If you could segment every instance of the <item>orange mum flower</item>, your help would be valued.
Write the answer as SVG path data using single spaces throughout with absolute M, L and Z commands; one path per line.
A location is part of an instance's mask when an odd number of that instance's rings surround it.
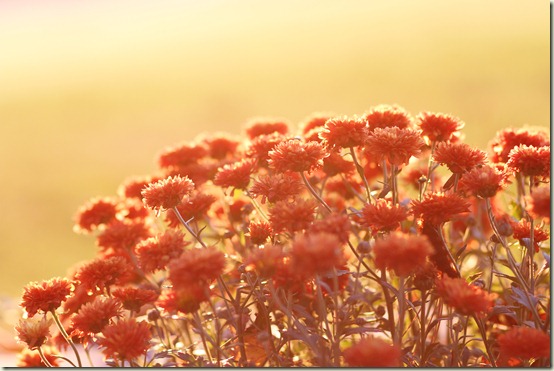
M 323 165 L 323 159 L 328 156 L 321 144 L 316 142 L 309 142 L 305 143 L 295 139 L 291 139 L 277 144 L 268 154 L 269 158 L 268 162 L 270 167 L 274 169 L 277 172 L 281 172 L 291 171 L 296 172 L 311 171 L 320 167 Z
M 405 221 L 408 215 L 406 208 L 400 205 L 392 205 L 392 203 L 380 198 L 375 204 L 366 204 L 361 211 L 361 216 L 360 221 L 362 226 L 371 229 L 373 233 L 382 232 L 389 232 L 398 228 L 401 222 Z
M 525 176 L 533 176 L 545 178 L 550 178 L 550 147 L 546 146 L 540 147 L 521 145 L 513 148 L 510 152 L 508 156 L 509 159 L 506 165 L 510 169 Z
M 248 146 L 246 153 L 248 157 L 258 159 L 258 166 L 263 167 L 267 167 L 269 158 L 269 152 L 278 144 L 286 140 L 286 137 L 277 133 L 267 135 L 262 135 L 252 140 Z
M 181 204 L 177 206 L 177 209 L 184 220 L 187 221 L 191 219 L 198 220 L 202 220 L 207 214 L 212 205 L 217 199 L 216 197 L 210 194 L 199 192 L 197 192 L 185 198 Z M 172 208 L 165 213 L 165 219 L 170 227 L 176 228 L 182 225 Z
M 413 119 L 407 111 L 401 107 L 396 105 L 378 105 L 362 116 L 368 125 L 370 131 L 372 131 L 376 128 L 397 127 L 401 129 L 409 128 L 412 124 Z
M 76 224 L 74 228 L 75 231 L 87 231 L 89 232 L 95 229 L 100 225 L 107 224 L 113 220 L 114 220 L 118 211 L 118 203 L 115 199 L 106 197 L 102 198 L 94 198 L 81 207 L 78 211 L 76 217 Z
M 463 315 L 487 313 L 492 309 L 493 303 L 493 296 L 489 294 L 485 291 L 478 287 L 473 285 L 469 285 L 463 278 L 451 278 L 447 276 L 443 276 L 440 280 L 436 279 L 436 289 L 439 296 L 443 299 L 446 304 L 451 306 L 458 312 Z
M 522 246 L 529 247 L 530 241 L 531 223 L 525 219 L 521 219 L 518 223 L 514 222 L 510 222 L 513 232 L 513 238 L 519 240 L 519 242 Z M 534 246 L 535 252 L 539 252 L 541 242 L 548 240 L 549 236 L 547 232 L 540 227 L 540 225 L 535 225 L 534 230 Z
M 434 155 L 434 160 L 439 163 L 446 165 L 451 172 L 457 174 L 461 174 L 470 170 L 479 165 L 483 165 L 486 159 L 486 153 L 478 149 L 471 148 L 467 143 L 450 143 L 440 142 L 436 147 Z
M 373 337 L 369 337 L 361 340 L 356 344 L 344 350 L 343 355 L 345 362 L 352 367 L 400 367 L 402 353 L 399 347 L 392 345 L 381 339 Z
M 550 336 L 542 331 L 534 328 L 519 326 L 510 328 L 507 332 L 498 336 L 497 341 L 499 345 L 501 354 L 510 357 L 520 357 L 525 359 L 545 357 L 550 357 Z
M 311 115 L 302 121 L 299 126 L 300 126 L 302 134 L 305 136 L 315 128 L 323 128 L 328 120 L 334 117 L 335 115 L 331 113 L 317 112 Z
M 125 282 L 129 279 L 133 272 L 133 270 L 125 258 L 118 256 L 96 259 L 80 267 L 75 275 L 75 279 L 81 282 L 81 284 L 89 290 L 97 291 L 98 290 L 103 290 L 115 284 L 120 284 Z
M 400 232 L 393 232 L 387 238 L 377 240 L 374 246 L 373 251 L 375 255 L 375 263 L 378 268 L 382 270 L 393 270 L 397 276 L 401 276 L 406 277 L 415 272 L 418 268 L 426 263 L 428 257 L 434 252 L 434 248 L 430 243 L 426 236 L 410 235 Z
M 97 238 L 97 244 L 103 252 L 113 248 L 114 251 L 121 250 L 128 251 L 134 248 L 135 245 L 142 240 L 151 236 L 151 231 L 144 221 L 139 219 L 138 220 L 121 221 L 117 220 L 108 225 Z
M 155 302 L 159 295 L 156 291 L 149 289 L 145 289 L 129 287 L 119 288 L 113 291 L 113 296 L 121 301 L 123 308 L 138 313 L 142 306 Z
M 306 234 L 299 236 L 293 241 L 291 253 L 292 263 L 298 270 L 303 270 L 308 275 L 319 274 L 323 274 L 327 273 L 335 267 L 345 264 L 346 260 L 342 246 L 343 245 L 336 235 L 324 232 Z
M 20 319 L 18 324 L 14 327 L 17 333 L 17 340 L 27 344 L 28 348 L 32 350 L 36 349 L 44 344 L 50 336 L 50 331 L 49 329 L 52 324 L 52 320 L 46 320 L 46 317 L 42 317 L 40 320 L 31 318 L 25 319 Z
M 183 177 L 176 175 L 150 184 L 142 190 L 143 201 L 146 206 L 154 210 L 163 211 L 174 207 L 180 205 L 184 197 L 190 194 L 194 188 L 194 183 L 187 177 Z
M 118 188 L 117 192 L 121 197 L 130 198 L 134 198 L 142 200 L 142 194 L 141 196 L 142 189 L 149 185 L 148 184 L 156 182 L 163 179 L 157 176 L 134 176 L 126 179 Z
M 74 316 L 72 320 L 74 329 L 74 331 L 84 334 L 95 334 L 100 332 L 109 324 L 111 317 L 122 317 L 122 310 L 121 303 L 116 299 L 97 296 L 92 302 L 84 304 Z
M 323 131 L 319 135 L 320 137 L 327 146 L 331 148 L 349 148 L 359 146 L 363 144 L 368 134 L 368 128 L 366 122 L 357 117 L 350 118 L 345 116 L 340 117 L 330 118 L 326 123 Z
M 249 225 L 249 231 L 250 239 L 253 244 L 259 245 L 264 243 L 267 239 L 267 238 L 273 234 L 273 231 L 270 224 L 264 221 L 254 222 L 256 221 L 251 221 Z
M 534 188 L 532 194 L 529 196 L 527 196 L 527 210 L 533 218 L 545 218 L 550 221 L 551 211 L 551 205 L 550 188 L 545 186 L 546 187 L 540 187 Z
M 160 167 L 165 169 L 172 168 L 181 168 L 186 167 L 191 164 L 195 163 L 203 157 L 207 155 L 208 151 L 203 145 L 195 144 L 183 143 L 176 146 L 165 148 L 158 157 L 158 163 Z
M 453 116 L 446 114 L 440 113 L 422 112 L 417 117 L 417 124 L 421 129 L 424 136 L 429 142 L 439 142 L 450 141 L 457 138 L 459 131 L 463 128 L 464 124 L 461 120 Z
M 135 250 L 140 267 L 147 273 L 151 273 L 157 270 L 163 270 L 169 262 L 179 257 L 189 243 L 184 241 L 184 235 L 181 231 L 173 229 L 169 229 L 164 232 L 159 234 L 155 237 L 152 237 L 142 241 L 136 246 Z
M 314 215 L 317 204 L 311 199 L 307 200 L 300 198 L 296 198 L 293 202 L 285 201 L 278 201 L 269 211 L 269 220 L 274 231 L 274 232 L 278 233 L 286 230 L 291 233 L 302 230 L 307 229 L 314 219 Z
M 175 313 L 180 312 L 185 314 L 194 312 L 199 309 L 201 303 L 210 299 L 210 289 L 208 284 L 196 282 L 198 283 L 191 283 L 185 287 L 181 287 L 177 290 L 170 290 L 164 291 L 156 303 L 156 305 L 162 308 L 169 313 Z
M 38 351 L 33 351 L 25 347 L 18 355 L 16 365 L 17 367 L 32 368 L 43 368 L 48 367 L 43 362 Z M 41 349 L 45 357 L 50 364 L 55 367 L 59 367 L 59 358 L 55 356 L 61 353 L 56 349 L 49 346 L 42 346 Z
M 520 128 L 516 129 L 512 128 L 508 128 L 497 132 L 496 136 L 489 144 L 492 153 L 490 159 L 495 163 L 507 163 L 509 159 L 509 152 L 515 147 L 519 145 L 524 145 L 537 147 L 550 146 L 550 141 L 546 133 L 542 131 L 536 130 L 529 128 Z
M 169 278 L 177 289 L 200 282 L 210 282 L 223 273 L 226 263 L 224 254 L 213 247 L 199 249 L 198 247 L 184 252 L 179 258 L 174 260 L 168 264 L 169 272 Z
M 253 119 L 247 124 L 246 133 L 251 140 L 262 135 L 267 135 L 271 134 L 276 133 L 283 135 L 287 134 L 289 130 L 289 124 L 285 120 L 271 119 L 265 119 L 257 118 Z
M 238 189 L 246 189 L 250 181 L 250 176 L 255 168 L 255 159 L 244 159 L 242 160 L 231 164 L 227 164 L 217 170 L 214 180 L 214 184 L 223 187 L 232 187 Z
M 25 286 L 20 306 L 24 308 L 30 317 L 34 316 L 38 311 L 47 312 L 55 310 L 61 306 L 62 302 L 64 302 L 72 292 L 74 288 L 72 282 L 65 278 L 56 277 L 40 283 L 36 282 L 32 282 Z
M 103 337 L 98 339 L 99 346 L 104 348 L 103 353 L 108 357 L 112 357 L 124 360 L 132 360 L 145 353 L 149 349 L 151 337 L 150 328 L 148 323 L 143 321 L 137 322 L 134 317 L 129 319 L 122 319 L 115 323 L 105 327 L 102 332 Z
M 222 160 L 235 155 L 241 141 L 225 133 L 216 133 L 203 139 L 202 142 L 206 144 L 208 148 L 209 156 L 213 158 L 218 160 Z
M 279 201 L 288 199 L 298 195 L 304 190 L 304 185 L 300 179 L 299 175 L 295 173 L 280 173 L 282 174 L 268 175 L 262 175 L 256 180 L 250 189 L 250 193 L 255 197 L 262 196 L 261 204 L 265 204 L 266 200 L 272 203 Z
M 488 198 L 495 196 L 497 192 L 503 189 L 507 183 L 507 174 L 503 171 L 488 165 L 484 165 L 473 169 L 462 176 L 458 185 L 460 191 L 470 193 L 477 197 Z
M 434 193 L 425 195 L 422 201 L 415 200 L 411 202 L 412 210 L 415 217 L 420 217 L 426 222 L 431 225 L 438 226 L 450 220 L 456 215 L 463 213 L 469 212 L 470 204 L 460 196 L 455 194 Z
M 346 160 L 341 156 L 339 152 L 332 151 L 323 161 L 323 166 L 322 170 L 327 176 L 331 177 L 339 174 L 346 175 L 353 173 L 355 169 L 354 163 L 350 161 Z
M 333 234 L 343 243 L 347 243 L 349 239 L 351 231 L 351 226 L 349 217 L 346 214 L 332 213 L 321 219 L 316 220 L 308 227 L 308 233 L 312 234 L 317 233 L 325 232 Z
M 255 270 L 260 277 L 265 279 L 273 276 L 276 270 L 278 265 L 285 257 L 282 246 L 277 245 L 273 245 L 262 248 L 254 249 L 251 255 L 250 254 L 244 263 L 247 271 Z
M 409 159 L 413 156 L 417 157 L 421 154 L 421 150 L 424 144 L 420 131 L 407 128 L 403 129 L 396 127 L 389 127 L 385 128 L 377 128 L 369 134 L 366 143 L 365 150 L 369 156 L 373 156 L 378 161 L 386 160 L 393 165 L 399 166 L 408 163 Z

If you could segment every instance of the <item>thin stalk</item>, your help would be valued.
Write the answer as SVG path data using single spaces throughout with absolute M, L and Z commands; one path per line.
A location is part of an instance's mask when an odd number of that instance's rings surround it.
M 436 146 L 436 142 L 434 141 L 433 140 L 431 147 L 431 152 L 429 157 L 428 166 L 427 176 L 427 180 L 424 185 L 423 190 L 423 194 L 425 194 L 427 190 L 428 185 L 433 182 L 432 181 L 432 175 L 434 162 L 433 158 Z
M 80 358 L 79 353 L 74 343 L 65 330 L 55 310 L 51 310 L 51 313 L 60 332 L 64 338 L 66 340 L 73 350 L 76 356 L 77 361 L 79 367 L 82 367 L 82 363 Z
M 41 347 L 39 346 L 37 349 L 39 353 L 40 357 L 44 363 L 47 367 L 54 367 L 47 359 L 44 354 Z
M 420 366 L 425 367 L 425 358 L 426 336 L 427 338 L 426 329 L 426 308 L 427 290 L 423 290 L 421 293 L 420 321 Z
M 202 326 L 202 322 L 200 317 L 198 311 L 194 311 L 193 314 L 194 321 L 201 339 L 206 355 L 211 363 L 213 363 L 213 359 L 212 358 L 211 353 L 207 344 L 203 327 Z
M 325 325 L 325 327 L 322 326 L 323 331 L 325 332 L 330 343 L 333 344 L 334 340 L 332 331 L 327 316 L 326 306 L 322 292 L 321 285 L 321 281 L 319 275 L 316 275 L 315 281 L 316 285 L 317 303 L 320 320 L 321 323 Z M 337 361 L 338 355 L 333 352 L 332 357 L 332 362 L 338 367 Z M 324 352 L 321 353 L 324 354 Z
M 481 334 L 482 339 L 485 346 L 488 357 L 492 367 L 497 367 L 496 362 L 489 344 L 487 340 L 486 328 L 485 327 L 483 323 L 481 317 L 480 319 L 477 315 L 473 315 L 473 317 L 478 327 Z
M 387 309 L 388 317 L 388 326 L 392 336 L 395 338 L 394 331 L 395 328 L 394 323 L 394 312 L 392 300 L 391 296 L 388 289 L 384 286 L 382 285 L 384 295 Z M 386 271 L 382 269 L 381 273 L 381 277 L 382 281 L 386 282 Z
M 300 172 L 303 181 L 310 192 L 323 207 L 330 213 L 332 213 L 332 210 L 328 205 L 315 190 L 311 185 L 305 175 L 304 172 Z
M 365 178 L 365 173 L 363 168 L 358 161 L 353 147 L 350 147 L 350 154 L 352 158 L 357 171 L 361 178 L 364 184 L 365 190 L 366 188 L 367 201 L 370 205 L 371 203 L 371 194 L 369 184 L 366 177 Z
M 398 322 L 396 328 L 395 344 L 402 349 L 402 340 L 404 328 L 405 304 L 404 289 L 405 279 L 403 276 L 399 276 L 399 285 L 397 298 L 398 300 Z
M 395 207 L 398 203 L 398 192 L 397 175 L 398 169 L 396 165 L 391 165 L 391 175 L 390 179 L 392 195 L 392 202 Z

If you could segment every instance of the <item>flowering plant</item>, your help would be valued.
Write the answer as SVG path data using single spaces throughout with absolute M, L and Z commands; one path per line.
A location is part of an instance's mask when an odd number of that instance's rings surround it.
M 76 216 L 75 231 L 95 238 L 98 251 L 96 259 L 77 266 L 66 276 L 26 285 L 21 303 L 25 313 L 16 327 L 17 338 L 28 346 L 20 356 L 20 366 L 95 366 L 89 352 L 100 349 L 107 366 L 359 366 L 388 367 L 550 366 L 550 258 L 548 249 L 550 214 L 550 140 L 547 133 L 526 128 L 501 130 L 490 143 L 489 154 L 463 142 L 463 121 L 448 114 L 425 112 L 413 117 L 401 107 L 381 105 L 355 117 L 315 114 L 304 121 L 295 135 L 289 122 L 257 119 L 248 124 L 244 139 L 218 133 L 164 149 L 158 156 L 159 169 L 154 174 L 126 179 L 114 196 L 94 198 L 81 207 Z

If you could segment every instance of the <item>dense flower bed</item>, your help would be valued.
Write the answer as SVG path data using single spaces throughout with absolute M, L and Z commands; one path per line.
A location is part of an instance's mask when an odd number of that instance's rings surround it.
M 249 123 L 242 138 L 219 133 L 165 148 L 157 157 L 159 168 L 154 174 L 127 178 L 113 196 L 95 198 L 84 204 L 76 215 L 75 231 L 96 239 L 97 258 L 73 268 L 69 275 L 26 285 L 22 298 L 23 317 L 16 327 L 18 339 L 29 346 L 20 356 L 20 366 L 95 366 L 83 354 L 100 348 L 108 366 L 407 366 L 411 367 L 458 366 L 550 366 L 550 140 L 547 133 L 527 128 L 500 130 L 485 151 L 463 143 L 463 121 L 448 114 L 425 112 L 413 117 L 401 107 L 380 105 L 361 115 L 348 117 L 317 113 L 303 121 L 296 133 L 288 122 L 260 118 Z

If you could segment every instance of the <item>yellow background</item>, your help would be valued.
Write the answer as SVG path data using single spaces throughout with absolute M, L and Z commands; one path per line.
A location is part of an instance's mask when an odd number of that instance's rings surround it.
M 26 282 L 64 274 L 71 265 L 95 255 L 94 239 L 72 233 L 73 217 L 78 207 L 93 196 L 114 194 L 118 185 L 128 176 L 147 174 L 155 170 L 155 155 L 165 146 L 191 139 L 201 132 L 225 131 L 240 134 L 247 119 L 256 116 L 284 117 L 295 124 L 314 111 L 330 111 L 340 114 L 359 114 L 380 103 L 398 103 L 414 115 L 423 110 L 451 113 L 466 122 L 467 143 L 484 148 L 499 128 L 528 124 L 549 127 L 549 2 L 544 0 L 365 0 L 193 1 L 145 0 L 45 1 L 5 0 L 0 3 L 0 237 L 0 295 L 18 296 Z

